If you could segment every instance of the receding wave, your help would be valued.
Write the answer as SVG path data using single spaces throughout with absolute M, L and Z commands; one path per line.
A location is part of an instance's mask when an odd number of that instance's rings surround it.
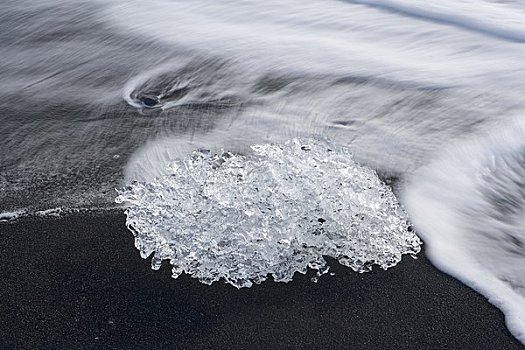
M 330 256 L 358 272 L 370 271 L 374 264 L 386 269 L 397 264 L 404 254 L 417 254 L 420 249 L 420 240 L 408 227 L 407 215 L 388 186 L 382 183 L 373 171 L 354 162 L 348 149 L 320 141 L 301 141 L 296 139 L 282 144 L 253 145 L 251 155 L 227 153 L 195 152 L 181 160 L 174 161 L 168 168 L 168 175 L 149 183 L 134 183 L 121 190 L 117 202 L 127 204 L 127 225 L 135 236 L 136 245 L 144 259 L 154 253 L 151 266 L 158 270 L 163 260 L 170 260 L 174 278 L 185 272 L 205 283 L 210 284 L 221 279 L 239 288 L 262 282 L 271 274 L 274 280 L 284 282 L 291 281 L 295 272 L 306 273 L 308 268 L 317 270 L 317 276 L 329 271 L 323 256 Z
M 370 0 L 345 0 L 346 2 L 365 5 L 411 17 L 418 19 L 444 24 L 505 40 L 518 42 L 522 43 L 525 42 L 525 30 L 515 25 L 525 20 L 524 14 L 514 10 L 514 18 L 509 19 L 509 8 L 502 8 L 503 2 L 496 2 L 488 0 L 466 1 L 462 4 L 455 1 L 442 1 L 438 3 L 420 2 L 414 1 Z M 486 10 L 490 9 L 490 16 L 487 16 L 488 12 L 482 11 L 483 7 L 479 3 L 485 3 Z M 462 7 L 469 8 L 469 11 L 459 11 Z
M 404 195 L 405 203 L 416 228 L 428 247 L 428 255 L 437 266 L 480 292 L 505 313 L 508 327 L 519 340 L 525 343 L 525 121 L 521 120 L 503 131 L 459 145 L 449 150 L 436 162 L 416 172 Z

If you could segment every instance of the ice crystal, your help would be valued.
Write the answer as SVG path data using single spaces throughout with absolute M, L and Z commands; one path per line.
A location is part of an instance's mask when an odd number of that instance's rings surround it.
M 136 245 L 144 259 L 154 253 L 151 264 L 154 269 L 160 268 L 162 260 L 170 260 L 174 279 L 184 272 L 208 284 L 221 279 L 239 288 L 262 282 L 271 274 L 275 281 L 290 282 L 295 272 L 306 273 L 309 268 L 316 270 L 318 276 L 329 271 L 324 256 L 330 256 L 358 272 L 367 272 L 375 263 L 384 269 L 396 265 L 404 253 L 415 254 L 420 250 L 420 239 L 408 230 L 407 216 L 389 187 L 382 183 L 373 170 L 355 163 L 349 150 L 324 141 L 295 139 L 282 144 L 253 145 L 251 154 L 243 155 L 223 151 L 217 154 L 204 151 L 195 152 L 182 159 L 173 161 L 168 167 L 168 175 L 149 183 L 134 183 L 120 190 L 117 202 L 126 204 L 127 226 L 134 233 Z

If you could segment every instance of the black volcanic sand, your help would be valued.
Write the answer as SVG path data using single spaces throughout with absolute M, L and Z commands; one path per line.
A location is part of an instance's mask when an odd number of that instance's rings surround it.
M 223 283 L 207 286 L 187 276 L 175 280 L 170 278 L 170 270 L 166 263 L 160 271 L 151 271 L 149 262 L 140 258 L 131 234 L 124 226 L 124 215 L 116 213 L 101 215 L 87 214 L 55 219 L 25 218 L 16 223 L 0 224 L 1 281 L 0 294 L 0 349 L 354 349 L 525 349 L 505 328 L 503 314 L 475 292 L 454 279 L 435 270 L 422 253 L 417 260 L 407 257 L 398 266 L 387 271 L 378 270 L 367 274 L 358 274 L 333 262 L 331 270 L 336 276 L 323 276 L 317 284 L 310 282 L 309 276 L 299 275 L 289 284 L 269 282 L 249 289 L 238 290 Z

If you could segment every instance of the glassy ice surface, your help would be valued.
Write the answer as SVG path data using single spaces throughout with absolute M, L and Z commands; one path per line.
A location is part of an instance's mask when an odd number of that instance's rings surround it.
M 224 152 L 219 154 L 203 151 L 193 153 L 182 159 L 173 161 L 168 168 L 168 175 L 149 183 L 136 182 L 120 190 L 116 201 L 127 205 L 127 225 L 134 234 L 137 247 L 144 259 L 154 253 L 151 266 L 158 270 L 163 260 L 169 260 L 173 267 L 174 279 L 184 272 L 208 284 L 221 279 L 239 288 L 262 282 L 271 274 L 275 281 L 286 282 L 291 280 L 295 272 L 306 273 L 309 268 L 317 270 L 317 277 L 329 271 L 324 256 L 329 256 L 358 272 L 370 271 L 374 264 L 386 269 L 397 264 L 404 254 L 417 254 L 420 250 L 421 240 L 408 229 L 407 215 L 388 186 L 381 182 L 374 171 L 355 163 L 349 150 L 324 141 L 295 139 L 282 144 L 252 145 L 253 154 L 243 155 Z

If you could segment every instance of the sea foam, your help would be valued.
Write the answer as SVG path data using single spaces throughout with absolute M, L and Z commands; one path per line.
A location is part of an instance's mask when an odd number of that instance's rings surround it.
M 407 185 L 403 201 L 418 232 L 427 245 L 428 256 L 438 268 L 456 277 L 481 293 L 505 313 L 507 325 L 511 331 L 521 342 L 525 343 L 525 121 L 521 120 L 504 129 L 487 136 L 464 142 L 445 151 L 437 161 L 417 171 Z
M 309 268 L 317 270 L 317 276 L 329 271 L 324 256 L 329 256 L 358 272 L 370 271 L 375 264 L 385 269 L 398 264 L 403 254 L 418 254 L 421 242 L 410 229 L 406 214 L 389 187 L 382 183 L 373 170 L 359 165 L 353 161 L 349 150 L 323 141 L 294 139 L 283 144 L 252 145 L 252 153 L 247 155 L 198 151 L 169 164 L 167 175 L 152 182 L 136 182 L 120 190 L 117 202 L 126 204 L 127 225 L 134 234 L 136 245 L 144 259 L 153 253 L 152 268 L 159 269 L 163 260 L 169 260 L 173 268 L 174 279 L 184 272 L 208 284 L 222 279 L 238 288 L 248 287 L 266 280 L 269 274 L 276 281 L 289 282 L 296 271 L 305 274 Z

